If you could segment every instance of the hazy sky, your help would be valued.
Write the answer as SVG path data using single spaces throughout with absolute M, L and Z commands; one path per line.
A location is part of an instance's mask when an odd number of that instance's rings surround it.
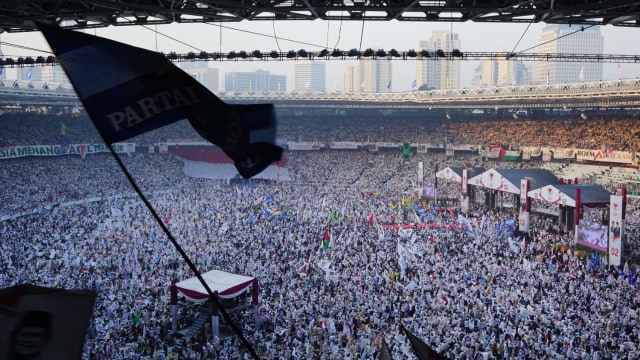
M 393 48 L 401 52 L 417 48 L 418 41 L 428 39 L 432 30 L 452 30 L 460 35 L 461 51 L 477 52 L 520 51 L 535 46 L 545 24 L 532 24 L 527 30 L 527 24 L 513 24 L 452 23 L 402 22 L 323 21 L 318 20 L 293 22 L 277 21 L 245 21 L 236 23 L 194 24 L 176 24 L 145 27 L 133 26 L 112 27 L 87 30 L 90 33 L 152 50 L 183 53 L 191 51 L 224 52 L 244 50 L 250 52 L 257 49 L 263 52 L 298 50 L 318 51 L 324 48 L 346 50 L 353 49 L 381 48 L 388 51 Z M 640 55 L 640 29 L 607 26 L 600 28 L 604 38 L 604 54 Z M 45 55 L 49 48 L 40 33 L 0 33 L 1 49 L 5 56 Z M 252 71 L 260 69 L 287 76 L 287 89 L 292 91 L 294 79 L 294 61 L 225 61 L 211 62 L 209 66 L 219 68 L 221 80 L 228 71 Z M 411 91 L 411 83 L 416 77 L 416 60 L 393 60 L 393 91 Z M 342 90 L 342 76 L 344 68 L 356 60 L 329 60 L 327 64 L 327 91 Z M 461 81 L 463 87 L 469 87 L 477 61 L 463 61 Z M 640 64 L 621 64 L 621 78 L 640 77 Z M 604 79 L 617 79 L 617 64 L 604 64 Z M 8 44 L 16 44 L 42 50 L 37 52 L 12 47 Z M 536 52 L 534 48 L 526 52 Z

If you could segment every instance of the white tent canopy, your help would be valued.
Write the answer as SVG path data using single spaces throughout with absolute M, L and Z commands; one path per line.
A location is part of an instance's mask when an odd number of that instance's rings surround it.
M 226 272 L 218 270 L 212 270 L 201 275 L 213 293 L 217 292 L 219 297 L 225 299 L 234 298 L 249 290 L 256 278 Z M 176 283 L 176 289 L 188 299 L 195 302 L 206 302 L 209 296 L 205 288 L 196 276 Z

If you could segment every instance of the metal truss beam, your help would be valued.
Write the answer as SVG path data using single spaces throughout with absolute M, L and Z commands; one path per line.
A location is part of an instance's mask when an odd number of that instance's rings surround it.
M 608 25 L 634 27 L 640 26 L 640 1 L 610 0 L 439 0 L 80 0 L 76 1 L 44 0 L 23 1 L 19 0 L 2 0 L 0 4 L 0 31 L 15 32 L 36 31 L 35 20 L 55 22 L 67 28 L 80 29 L 113 26 L 130 26 L 175 23 L 260 21 L 307 20 L 340 20 L 444 22 L 462 22 L 523 23 L 538 22 L 579 25 Z

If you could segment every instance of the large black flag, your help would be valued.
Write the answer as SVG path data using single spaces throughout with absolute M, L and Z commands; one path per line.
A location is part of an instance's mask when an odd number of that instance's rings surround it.
M 447 358 L 439 354 L 428 345 L 424 341 L 417 337 L 409 331 L 406 327 L 402 326 L 403 331 L 410 342 L 415 354 L 419 360 L 447 360 Z
M 45 37 L 66 73 L 84 106 L 104 140 L 110 144 L 124 140 L 186 118 L 202 137 L 220 147 L 234 162 L 239 173 L 244 177 L 254 176 L 281 157 L 282 149 L 276 146 L 273 141 L 251 141 L 252 130 L 257 129 L 264 132 L 264 125 L 275 135 L 275 121 L 272 105 L 257 105 L 238 107 L 229 106 L 217 97 L 195 79 L 174 65 L 162 54 L 87 34 L 63 29 L 49 24 L 38 23 L 38 27 Z

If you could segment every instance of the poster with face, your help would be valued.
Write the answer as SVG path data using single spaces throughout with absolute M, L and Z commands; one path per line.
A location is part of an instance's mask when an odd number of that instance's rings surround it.
M 95 293 L 91 291 L 55 289 L 28 285 L 20 285 L 0 290 L 0 360 L 81 359 L 82 350 L 89 321 L 95 300 Z
M 622 216 L 623 210 L 623 200 L 622 196 L 614 195 L 610 195 L 610 205 L 609 212 L 610 210 L 609 223 L 609 241 L 608 246 L 609 260 L 609 264 L 619 266 L 621 265 L 622 245 L 622 239 L 624 231 L 624 220 Z

